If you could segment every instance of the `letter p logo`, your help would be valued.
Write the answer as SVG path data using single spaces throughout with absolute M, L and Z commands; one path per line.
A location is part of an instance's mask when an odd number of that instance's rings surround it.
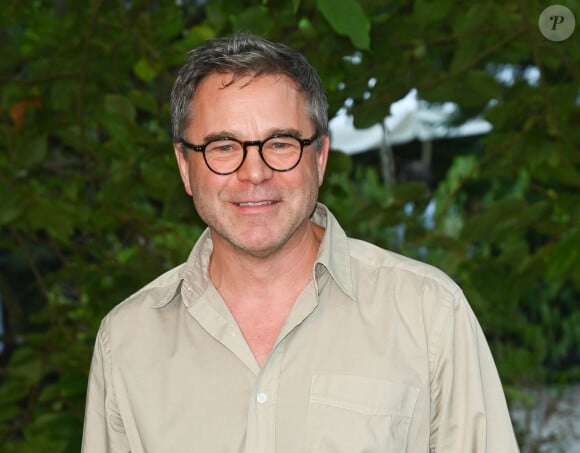
M 543 10 L 540 16 L 538 24 L 541 32 L 544 37 L 552 41 L 563 41 L 569 38 L 573 34 L 575 27 L 575 19 L 574 15 L 570 9 L 561 5 L 552 5 Z
M 555 31 L 557 26 L 564 23 L 565 19 L 565 17 L 563 16 L 551 16 L 550 19 L 553 23 L 551 30 Z

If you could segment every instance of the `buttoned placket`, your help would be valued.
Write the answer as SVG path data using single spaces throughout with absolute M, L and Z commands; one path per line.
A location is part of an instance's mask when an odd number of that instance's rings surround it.
M 225 317 L 225 313 L 221 313 L 215 308 L 215 304 L 225 304 L 217 291 L 212 285 L 202 299 L 197 300 L 195 304 L 187 304 L 189 313 L 199 322 L 208 333 L 225 346 L 256 375 L 259 373 L 260 369 L 248 345 L 231 315 Z M 187 282 L 183 283 L 186 296 L 192 293 Z
M 267 453 L 271 453 L 275 451 L 275 426 L 278 395 L 278 388 L 282 366 L 284 353 L 284 343 L 282 342 L 276 346 L 263 366 L 258 374 L 253 392 L 253 397 L 249 405 L 248 410 L 247 423 L 246 452 Z
M 275 451 L 275 430 L 278 389 L 286 344 L 292 332 L 306 317 L 310 315 L 318 304 L 317 287 L 311 282 L 298 298 L 267 360 L 261 369 L 232 316 L 225 317 L 212 306 L 215 302 L 224 303 L 216 289 L 212 287 L 204 296 L 204 301 L 199 300 L 194 304 L 186 303 L 189 312 L 204 328 L 211 335 L 230 350 L 256 377 L 248 407 L 245 453 L 271 453 Z M 193 291 L 185 281 L 181 297 L 187 298 Z
M 249 405 L 246 449 L 246 453 L 271 453 L 276 451 L 276 416 L 280 378 L 286 348 L 291 340 L 292 333 L 314 310 L 318 304 L 317 289 L 316 285 L 311 282 L 305 289 L 295 303 L 282 329 L 270 355 L 258 374 L 252 400 Z

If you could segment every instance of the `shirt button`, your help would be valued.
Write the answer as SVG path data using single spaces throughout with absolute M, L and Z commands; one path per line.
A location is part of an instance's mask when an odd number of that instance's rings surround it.
M 259 393 L 258 393 L 256 398 L 258 403 L 262 404 L 266 402 L 268 398 L 266 394 L 262 392 L 261 392 Z

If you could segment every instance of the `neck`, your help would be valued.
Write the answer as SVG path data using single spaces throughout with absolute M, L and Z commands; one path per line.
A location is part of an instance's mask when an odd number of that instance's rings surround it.
M 248 303 L 257 305 L 261 303 L 270 303 L 279 299 L 281 295 L 288 295 L 301 292 L 311 279 L 313 266 L 324 231 L 320 226 L 310 222 L 309 227 L 298 241 L 264 257 L 258 257 L 242 253 L 227 244 L 215 241 L 209 268 L 210 278 L 228 304 L 234 300 L 240 303 Z

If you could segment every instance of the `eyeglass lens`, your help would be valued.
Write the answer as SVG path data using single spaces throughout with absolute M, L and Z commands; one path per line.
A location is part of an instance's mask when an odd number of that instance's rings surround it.
M 283 171 L 288 170 L 295 166 L 300 159 L 302 146 L 300 142 L 297 138 L 290 136 L 277 136 L 269 139 L 264 142 L 261 148 L 261 153 L 262 157 L 268 166 L 275 170 Z M 220 173 L 226 173 L 235 171 L 241 165 L 244 158 L 244 144 L 234 139 L 217 139 L 209 142 L 205 148 L 205 159 L 209 167 L 214 171 Z M 255 144 L 251 143 L 245 146 L 251 146 Z

